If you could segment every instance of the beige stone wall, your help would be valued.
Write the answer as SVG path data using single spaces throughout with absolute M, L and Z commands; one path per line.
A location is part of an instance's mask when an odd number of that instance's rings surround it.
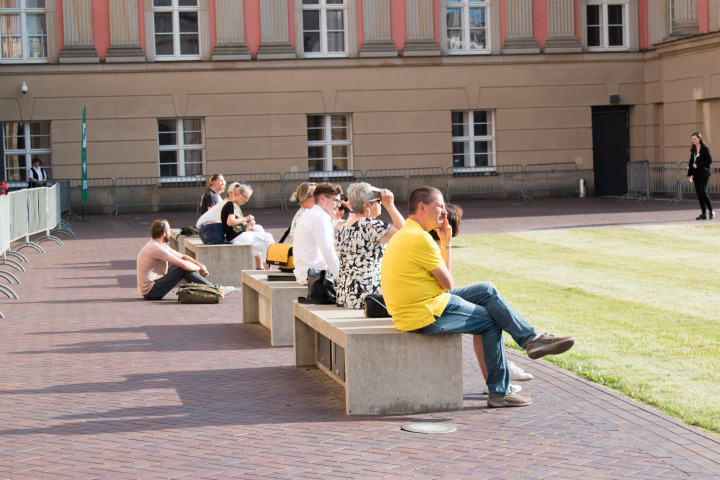
M 695 131 L 701 132 L 705 141 L 712 149 L 714 145 L 720 145 L 720 32 L 695 38 L 682 40 L 657 46 L 656 50 L 645 55 L 646 85 L 645 89 L 647 121 L 647 159 L 651 161 L 684 162 L 689 158 L 690 136 Z
M 90 177 L 157 176 L 157 118 L 200 117 L 204 119 L 206 173 L 281 172 L 306 170 L 306 114 L 345 113 L 352 117 L 354 170 L 451 165 L 451 110 L 494 109 L 497 165 L 576 162 L 580 170 L 593 170 L 591 107 L 609 105 L 609 95 L 619 95 L 621 105 L 630 105 L 631 160 L 685 161 L 691 131 L 702 131 L 709 145 L 720 142 L 720 96 L 720 33 L 661 45 L 649 53 L 613 53 L 416 58 L 353 59 L 256 62 L 201 62 L 79 65 L 3 66 L 0 78 L 0 121 L 51 121 L 53 176 L 79 178 L 82 105 L 87 105 L 88 171 Z M 31 87 L 27 96 L 18 92 L 23 80 Z

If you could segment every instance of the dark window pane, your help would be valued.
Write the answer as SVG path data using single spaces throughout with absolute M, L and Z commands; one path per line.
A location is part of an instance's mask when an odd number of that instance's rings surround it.
M 159 145 L 163 146 L 172 145 L 177 145 L 177 139 L 175 129 L 176 124 L 174 120 L 158 120 L 158 139 Z
M 463 156 L 466 152 L 466 147 L 467 143 L 465 142 L 453 142 L 452 145 L 452 149 L 453 155 L 459 154 L 463 154 Z
M 589 5 L 587 8 L 587 26 L 595 26 L 600 25 L 600 6 L 593 6 Z
M 322 171 L 324 168 L 324 160 L 309 160 L 308 163 L 308 167 L 309 171 Z
M 179 27 L 181 33 L 198 33 L 198 14 L 195 12 L 179 12 Z
M 608 42 L 609 46 L 624 46 L 623 29 L 621 26 L 610 26 L 608 30 Z
M 305 32 L 303 38 L 304 52 L 320 52 L 320 34 L 316 32 Z
M 197 0 L 179 0 L 178 3 L 179 6 L 184 7 L 197 7 Z
M 156 55 L 174 55 L 173 39 L 172 35 L 163 34 L 161 35 L 155 35 L 155 45 Z
M 173 5 L 171 0 L 153 0 L 153 6 L 158 7 L 164 7 Z
M 323 159 L 324 161 L 325 155 L 325 148 L 321 146 L 309 146 L 308 149 L 308 158 L 312 160 L 317 159 Z
M 26 0 L 25 3 L 26 8 L 46 8 L 46 1 L 44 0 Z
M 160 163 L 163 164 L 170 164 L 168 163 L 177 164 L 177 154 L 178 152 L 174 150 L 168 151 L 160 151 L 159 154 Z
M 623 5 L 608 5 L 608 25 L 623 25 Z
M 312 31 L 320 31 L 320 12 L 315 10 L 311 11 L 303 11 L 303 29 L 305 32 Z
M 184 34 L 180 36 L 180 50 L 181 55 L 195 55 L 199 54 L 199 40 L 197 35 Z
M 302 0 L 302 4 L 307 5 L 315 5 L 319 4 L 319 0 Z
M 163 177 L 168 177 L 177 176 L 177 165 L 175 164 L 161 164 L 160 167 L 160 176 Z
M 173 29 L 172 20 L 172 13 L 154 13 L 154 25 L 156 34 L 163 33 L 172 33 Z
M 323 127 L 323 116 L 319 115 L 308 115 L 307 118 L 307 127 L 310 128 L 318 128 Z
M 600 27 L 592 27 L 588 26 L 587 31 L 587 42 L 588 46 L 600 46 L 601 44 Z

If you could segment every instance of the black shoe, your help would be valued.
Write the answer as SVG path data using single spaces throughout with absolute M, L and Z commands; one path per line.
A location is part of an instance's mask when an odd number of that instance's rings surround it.
M 695 220 L 706 220 L 707 218 L 706 214 L 704 213 L 699 216 L 695 218 L 697 219 Z

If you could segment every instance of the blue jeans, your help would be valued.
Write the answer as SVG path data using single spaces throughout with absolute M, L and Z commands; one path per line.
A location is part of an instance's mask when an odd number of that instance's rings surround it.
M 517 344 L 523 347 L 536 335 L 535 329 L 511 307 L 507 303 L 491 282 L 482 282 L 450 290 L 451 299 L 442 314 L 432 324 L 414 331 L 434 335 L 450 333 L 465 333 L 482 336 L 484 359 L 488 373 L 487 384 L 490 397 L 501 397 L 507 394 L 510 382 L 502 331 L 508 332 Z
M 187 271 L 176 265 L 172 265 L 164 276 L 156 280 L 151 290 L 142 297 L 148 300 L 160 300 L 178 284 L 183 279 L 190 283 L 200 283 L 210 286 L 214 285 L 208 281 L 198 273 L 193 271 Z

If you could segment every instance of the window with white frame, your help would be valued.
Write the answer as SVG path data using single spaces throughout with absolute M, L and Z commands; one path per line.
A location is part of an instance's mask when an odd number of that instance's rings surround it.
M 49 178 L 51 178 L 51 151 L 50 122 L 29 122 L 25 123 L 11 122 L 0 123 L 2 130 L 2 151 L 4 163 L 4 179 L 10 187 L 24 185 L 27 179 L 28 170 L 32 167 L 32 161 L 36 158 L 40 160 L 41 166 L 45 171 Z
M 200 59 L 199 30 L 199 13 L 198 0 L 153 0 L 154 39 L 155 45 L 155 56 L 156 60 Z
M 187 118 L 183 119 L 158 119 L 158 128 L 159 170 L 159 177 L 179 177 L 203 174 L 203 161 L 204 151 L 202 125 L 202 120 L 198 118 Z
M 481 167 L 495 167 L 494 150 L 494 135 L 493 112 L 486 110 L 477 110 L 475 111 L 455 111 L 451 113 L 452 129 L 452 145 L 453 167 L 458 168 L 464 167 L 482 169 Z
M 467 54 L 490 53 L 489 43 L 488 12 L 489 0 L 447 0 L 445 12 L 446 42 L 446 47 L 449 54 Z
M 343 56 L 347 54 L 346 27 L 347 9 L 346 0 L 302 0 L 303 40 L 304 57 Z
M 351 169 L 351 129 L 349 116 L 340 114 L 331 114 L 327 115 L 307 115 L 308 162 L 308 168 L 309 172 L 318 171 L 343 171 Z
M 587 43 L 588 50 L 626 50 L 628 46 L 627 0 L 616 0 L 612 1 L 604 0 L 588 0 L 586 7 Z
M 20 61 L 24 62 L 37 61 L 47 61 L 48 53 L 46 15 L 46 0 L 0 0 L 0 61 L 7 62 Z

